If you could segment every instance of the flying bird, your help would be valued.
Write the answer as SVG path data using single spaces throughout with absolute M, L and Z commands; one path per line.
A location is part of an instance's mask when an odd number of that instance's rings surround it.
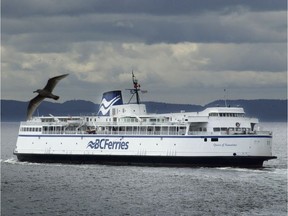
M 36 109 L 45 98 L 51 98 L 55 100 L 59 100 L 59 96 L 53 95 L 52 92 L 58 82 L 62 79 L 69 75 L 70 74 L 65 74 L 63 75 L 57 76 L 49 79 L 46 85 L 43 89 L 38 89 L 32 93 L 38 93 L 38 95 L 31 100 L 30 100 L 27 111 L 27 120 L 31 119 L 33 114 Z

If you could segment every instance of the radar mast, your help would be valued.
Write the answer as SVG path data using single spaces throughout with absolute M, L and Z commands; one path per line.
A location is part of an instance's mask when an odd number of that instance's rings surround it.
M 134 95 L 136 95 L 136 103 L 139 104 L 140 104 L 139 90 L 140 91 L 143 93 L 145 93 L 148 91 L 143 91 L 139 88 L 141 87 L 133 72 L 133 69 L 132 71 L 132 75 L 133 89 L 126 89 L 131 91 L 130 92 L 132 95 L 128 103 L 130 103 L 130 102 Z

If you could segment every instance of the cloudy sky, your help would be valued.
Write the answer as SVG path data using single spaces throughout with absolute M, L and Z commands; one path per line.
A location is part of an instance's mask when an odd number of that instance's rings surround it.
M 147 94 L 142 95 L 143 101 L 155 101 L 204 105 L 216 99 L 223 99 L 225 88 L 229 99 L 285 99 L 287 95 L 287 23 L 286 0 L 136 0 L 30 0 L 2 0 L 1 38 L 1 99 L 28 101 L 34 96 L 32 91 L 44 87 L 48 78 L 69 72 L 70 75 L 60 82 L 53 92 L 61 97 L 59 102 L 76 99 L 88 100 L 98 103 L 103 92 L 116 89 L 124 90 L 131 87 L 131 71 L 133 70 L 143 89 L 148 90 Z

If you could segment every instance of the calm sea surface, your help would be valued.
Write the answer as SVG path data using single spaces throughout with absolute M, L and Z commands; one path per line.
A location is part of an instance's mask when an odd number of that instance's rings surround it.
M 273 154 L 279 158 L 265 163 L 263 169 L 215 168 L 168 168 L 125 166 L 86 165 L 44 164 L 38 164 L 19 162 L 12 153 L 15 148 L 19 123 L 2 123 L 1 148 L 1 215 L 5 216 L 44 215 L 117 215 L 256 215 L 282 215 L 287 216 L 287 123 L 261 123 L 262 128 L 266 130 L 272 130 L 274 135 L 273 146 Z

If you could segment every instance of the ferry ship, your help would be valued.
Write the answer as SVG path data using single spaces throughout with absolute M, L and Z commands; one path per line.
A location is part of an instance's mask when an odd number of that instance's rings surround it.
M 236 167 L 262 167 L 264 161 L 277 158 L 272 153 L 272 131 L 261 131 L 257 125 L 259 119 L 246 117 L 243 108 L 237 107 L 211 107 L 199 112 L 189 112 L 181 111 L 177 113 L 155 114 L 148 114 L 145 104 L 140 103 L 139 94 L 141 90 L 137 80 L 132 72 L 133 89 L 129 89 L 132 95 L 128 103 L 124 105 L 121 91 L 117 90 L 104 93 L 97 115 L 81 116 L 35 116 L 31 119 L 20 123 L 18 139 L 14 153 L 19 161 L 69 163 L 88 163 L 126 165 L 173 166 L 221 167 L 225 166 Z M 132 97 L 136 97 L 136 103 L 131 103 Z

